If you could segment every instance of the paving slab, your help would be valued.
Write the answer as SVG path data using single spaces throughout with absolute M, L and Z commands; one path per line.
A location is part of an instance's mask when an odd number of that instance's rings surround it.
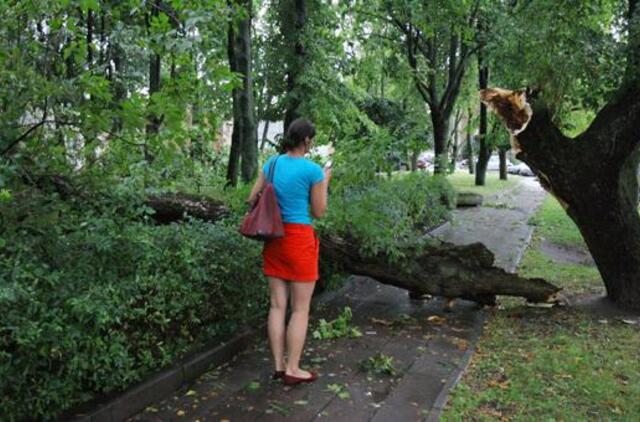
M 547 194 L 539 185 L 538 181 L 532 178 L 522 178 L 519 184 L 505 193 L 491 196 L 482 207 L 456 209 L 453 214 L 453 220 L 450 228 L 438 236 L 442 240 L 461 245 L 477 242 L 482 243 L 495 254 L 495 265 L 510 272 L 514 272 L 530 239 L 533 229 L 528 223 L 529 218 L 533 215 L 545 198 Z
M 426 301 L 410 299 L 406 291 L 363 277 L 351 277 L 345 286 L 328 301 L 312 308 L 310 328 L 302 366 L 318 371 L 320 378 L 314 383 L 288 387 L 271 380 L 271 360 L 265 332 L 257 334 L 249 347 L 228 363 L 209 371 L 162 402 L 155 404 L 129 420 L 134 421 L 285 421 L 384 421 L 437 420 L 446 400 L 449 389 L 453 387 L 465 369 L 483 325 L 484 314 L 474 303 L 458 300 L 451 313 L 444 313 L 442 300 L 437 298 Z M 480 241 L 496 254 L 496 263 L 513 272 L 531 229 L 525 224 L 546 195 L 534 181 L 525 180 L 505 195 L 490 198 L 492 207 L 456 210 L 453 224 L 439 236 L 458 245 Z M 362 332 L 362 337 L 321 340 L 310 338 L 320 319 L 332 320 L 348 306 L 352 309 L 353 317 L 351 324 Z M 362 368 L 362 362 L 380 352 L 393 359 L 395 373 L 388 375 L 368 372 Z

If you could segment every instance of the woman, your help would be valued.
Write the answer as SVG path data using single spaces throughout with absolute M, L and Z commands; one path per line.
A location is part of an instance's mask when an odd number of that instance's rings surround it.
M 268 160 L 254 185 L 248 200 L 250 204 L 254 203 L 267 178 L 271 177 L 282 216 L 285 234 L 283 238 L 266 241 L 263 252 L 264 273 L 268 280 L 270 289 L 270 309 L 268 319 L 268 334 L 275 367 L 274 379 L 282 378 L 286 386 L 313 381 L 318 377 L 315 373 L 301 369 L 299 365 L 307 330 L 310 302 L 318 275 L 319 242 L 312 227 L 312 216 L 319 219 L 326 211 L 328 183 L 331 177 L 331 168 L 322 169 L 319 165 L 303 157 L 310 151 L 315 134 L 315 127 L 309 120 L 300 118 L 290 124 L 284 146 L 286 153 Z M 292 312 L 289 323 L 285 331 L 286 302 L 290 295 Z M 285 344 L 287 355 L 285 364 Z

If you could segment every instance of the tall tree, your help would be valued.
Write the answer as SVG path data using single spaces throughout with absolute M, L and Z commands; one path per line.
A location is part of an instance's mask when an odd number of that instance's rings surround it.
M 287 95 L 285 100 L 286 106 L 284 118 L 284 128 L 285 132 L 291 122 L 300 116 L 300 107 L 302 104 L 304 94 L 299 87 L 298 80 L 304 72 L 306 53 L 304 42 L 305 27 L 308 19 L 307 0 L 280 0 L 279 4 L 280 22 L 280 30 L 284 38 L 285 45 L 288 51 L 283 52 L 283 56 L 286 64 L 286 83 Z
M 229 6 L 235 10 L 239 10 L 243 15 L 239 22 L 230 21 L 228 31 L 228 55 L 230 71 L 239 73 L 242 83 L 234 88 L 232 93 L 233 101 L 233 126 L 232 141 L 227 172 L 227 183 L 232 186 L 236 186 L 239 169 L 244 182 L 254 179 L 257 168 L 257 143 L 255 117 L 255 107 L 253 93 L 253 78 L 251 74 L 251 25 L 253 8 L 251 0 L 243 0 L 236 3 L 230 1 Z
M 433 2 L 417 4 L 413 1 L 384 1 L 386 17 L 401 33 L 408 62 L 413 71 L 416 88 L 429 108 L 433 130 L 434 146 L 436 157 L 435 172 L 440 173 L 445 171 L 447 163 L 447 141 L 449 134 L 449 124 L 465 73 L 474 50 L 473 35 L 480 3 L 479 1 L 454 3 L 450 2 Z
M 532 102 L 531 120 L 523 131 L 515 135 L 521 150 L 516 157 L 527 163 L 538 176 L 542 185 L 556 196 L 579 229 L 594 259 L 605 284 L 608 297 L 617 304 L 629 308 L 640 309 L 640 218 L 638 212 L 638 165 L 640 161 L 640 92 L 640 13 L 637 0 L 629 0 L 626 12 L 627 27 L 622 31 L 626 44 L 626 64 L 623 78 L 618 87 L 587 128 L 574 137 L 565 136 L 554 120 L 557 115 L 549 106 L 549 98 L 555 98 L 557 93 L 544 90 L 538 99 L 526 98 L 525 93 L 516 93 L 521 98 Z M 514 125 L 514 113 L 522 106 L 509 110 L 497 104 L 506 94 L 493 91 L 484 91 L 483 96 L 512 129 L 518 129 L 518 124 Z M 586 19 L 593 15 L 593 10 L 588 10 Z M 603 85 L 603 80 L 596 79 L 596 85 Z M 588 41 L 593 44 L 593 36 Z

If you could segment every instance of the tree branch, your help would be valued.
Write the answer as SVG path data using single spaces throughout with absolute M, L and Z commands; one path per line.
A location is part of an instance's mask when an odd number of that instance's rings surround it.
M 27 138 L 30 134 L 40 127 L 47 123 L 48 105 L 48 101 L 46 98 L 45 101 L 43 115 L 42 120 L 33 126 L 24 133 L 17 138 L 10 142 L 8 146 L 3 149 L 0 153 L 0 156 L 4 156 L 6 154 L 12 149 L 19 143 L 23 140 Z

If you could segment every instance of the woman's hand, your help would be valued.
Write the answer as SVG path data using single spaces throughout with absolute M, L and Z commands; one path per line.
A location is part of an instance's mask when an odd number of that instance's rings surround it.
M 327 183 L 327 185 L 332 176 L 332 162 L 331 160 L 327 162 L 324 167 L 324 176 Z
M 265 184 L 265 179 L 264 175 L 262 171 L 260 171 L 257 179 L 253 187 L 249 196 L 245 202 L 252 208 L 254 204 L 258 199 L 263 188 Z
M 324 176 L 327 182 L 327 184 L 330 180 L 332 176 L 332 171 L 331 167 L 325 167 L 324 170 Z

